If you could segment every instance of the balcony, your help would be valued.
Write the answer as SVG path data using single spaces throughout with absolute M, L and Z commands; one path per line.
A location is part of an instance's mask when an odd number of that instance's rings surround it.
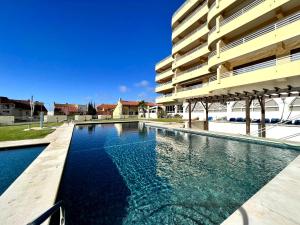
M 174 77 L 172 83 L 174 84 L 172 85 L 185 81 L 190 80 L 196 78 L 198 78 L 209 73 L 208 67 L 207 63 L 203 63 L 203 64 L 198 65 L 187 70 L 181 72 L 176 75 L 176 77 Z
M 297 53 L 282 57 L 253 65 L 243 68 L 220 74 L 220 81 L 218 84 L 212 80 L 210 86 L 212 90 L 222 90 L 230 89 L 241 86 L 249 87 L 251 91 L 257 87 L 257 83 L 260 83 L 262 88 L 266 85 L 270 85 L 273 89 L 274 85 L 272 81 L 278 81 L 277 86 L 281 84 L 285 87 L 288 85 L 295 85 L 296 82 L 289 79 L 299 78 L 300 72 L 300 53 Z M 243 88 L 244 92 L 247 89 Z
M 252 57 L 257 54 L 262 54 L 268 50 L 276 48 L 276 44 L 283 42 L 286 44 L 294 42 L 294 38 L 298 37 L 300 34 L 299 32 L 297 32 L 300 26 L 300 11 L 279 21 L 263 28 L 242 38 L 232 42 L 220 48 L 220 53 L 214 51 L 209 54 L 209 59 L 208 63 L 210 68 L 219 64 L 230 61 L 235 60 L 243 60 L 243 58 L 247 58 L 250 53 Z
M 180 20 L 190 12 L 198 3 L 202 1 L 203 0 L 186 0 L 180 7 L 180 8 L 176 10 L 177 11 L 173 14 L 172 21 L 172 27 L 176 28 L 175 27 L 179 20 Z
M 172 102 L 174 100 L 173 97 L 173 93 L 168 94 L 162 95 L 161 95 L 156 98 L 156 103 L 160 104 L 165 103 Z
M 183 55 L 176 58 L 174 61 L 172 66 L 173 70 L 177 68 L 178 67 L 185 65 L 189 63 L 191 63 L 200 58 L 203 56 L 207 55 L 209 52 L 208 46 L 207 43 L 204 43 L 196 48 L 191 50 Z
M 184 99 L 194 97 L 198 97 L 202 96 L 207 95 L 210 93 L 208 92 L 209 88 L 207 81 L 206 83 L 198 84 L 192 86 L 181 88 L 177 90 L 177 93 L 175 93 L 175 99 Z
M 269 0 L 256 0 L 241 9 L 230 16 L 221 21 L 220 22 L 219 28 L 213 28 L 213 31 L 210 32 L 208 38 L 208 45 L 210 46 L 216 42 L 216 41 L 225 36 L 228 38 L 232 36 L 236 36 L 244 32 L 243 26 L 247 24 L 249 25 L 248 30 L 254 28 L 258 25 L 273 18 L 274 16 L 273 12 L 280 7 L 289 2 L 289 0 L 267 1 Z M 292 7 L 291 3 L 288 7 Z M 288 10 L 290 9 L 285 9 Z
M 172 56 L 169 56 L 165 58 L 156 64 L 155 69 L 158 72 L 168 69 L 170 67 L 171 67 L 173 60 Z
M 167 79 L 173 76 L 174 74 L 173 70 L 172 72 L 172 67 L 171 69 L 165 71 L 161 73 L 158 73 L 156 76 L 155 80 L 156 82 Z
M 199 20 L 203 19 L 208 12 L 208 9 L 207 2 L 205 2 L 197 8 L 196 8 L 194 12 L 193 12 L 187 17 L 173 30 L 172 35 L 172 40 L 173 40 L 177 37 L 182 34 L 189 28 L 193 25 L 195 25 Z
M 209 10 L 207 17 L 208 24 L 211 24 L 211 21 L 216 18 L 216 16 L 220 14 L 226 9 L 234 4 L 239 2 L 239 0 L 219 0 L 219 2 L 217 6 L 216 1 L 212 4 Z
M 170 90 L 174 88 L 172 84 L 172 79 L 171 81 L 165 82 L 166 83 L 157 84 L 155 91 L 157 93 L 164 91 Z
M 207 23 L 205 23 L 198 28 L 194 30 L 190 33 L 184 38 L 180 40 L 176 43 L 173 45 L 172 54 L 173 55 L 180 51 L 185 49 L 194 44 L 194 45 L 201 40 L 201 38 L 208 34 L 208 30 Z

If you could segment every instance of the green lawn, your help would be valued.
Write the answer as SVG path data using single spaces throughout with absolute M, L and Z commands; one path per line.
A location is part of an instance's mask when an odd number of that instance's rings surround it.
M 11 141 L 16 140 L 35 139 L 42 138 L 53 132 L 55 129 L 51 127 L 55 126 L 59 126 L 63 124 L 61 123 L 46 123 L 44 127 L 46 127 L 46 129 L 41 130 L 37 130 L 23 131 L 28 128 L 28 125 L 18 125 L 4 126 L 0 127 L 0 141 Z M 39 124 L 32 124 L 31 127 L 39 127 Z

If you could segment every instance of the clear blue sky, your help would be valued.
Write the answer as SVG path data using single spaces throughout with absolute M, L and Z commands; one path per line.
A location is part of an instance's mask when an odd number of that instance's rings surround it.
M 2 0 L 0 10 L 0 96 L 7 96 L 11 98 L 27 99 L 33 94 L 36 100 L 44 101 L 47 107 L 54 102 L 85 103 L 91 100 L 97 103 L 108 102 L 116 102 L 119 97 L 130 100 L 142 99 L 152 100 L 156 97 L 153 90 L 155 77 L 154 64 L 171 53 L 171 19 L 173 12 L 185 1 L 181 0 L 34 0 Z

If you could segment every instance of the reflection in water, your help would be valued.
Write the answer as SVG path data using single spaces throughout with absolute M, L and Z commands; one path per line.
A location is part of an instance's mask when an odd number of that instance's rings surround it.
M 61 194 L 72 212 L 73 224 L 201 224 L 208 225 L 219 224 L 240 206 L 298 155 L 297 151 L 209 137 L 158 129 L 153 129 L 134 123 L 96 126 L 91 136 L 88 134 L 87 127 L 81 130 L 77 128 L 72 140 L 72 144 L 63 183 Z M 98 203 L 98 198 L 106 200 L 104 206 Z M 78 207 L 76 203 L 85 201 L 85 205 Z M 113 209 L 107 211 L 106 207 Z M 78 218 L 81 214 L 84 218 Z

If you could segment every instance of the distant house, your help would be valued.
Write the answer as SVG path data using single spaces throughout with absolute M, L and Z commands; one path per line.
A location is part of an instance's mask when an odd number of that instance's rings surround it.
M 112 116 L 113 114 L 113 112 L 117 105 L 115 104 L 103 104 L 99 105 L 95 108 L 97 108 L 97 114 L 100 115 L 108 115 Z
M 138 117 L 142 115 L 143 114 L 140 108 L 139 107 L 139 102 L 137 101 L 126 101 L 121 99 L 120 98 L 116 107 L 113 112 L 113 118 L 123 118 Z M 158 107 L 158 105 L 154 103 L 146 102 L 146 107 L 147 107 L 146 111 L 150 113 L 150 109 L 154 107 Z
M 31 115 L 30 100 L 20 100 L 10 99 L 6 97 L 0 97 L 0 116 L 14 116 L 16 121 L 17 120 L 28 120 L 28 119 Z M 47 110 L 44 105 L 44 103 L 35 100 L 34 105 L 34 109 L 33 116 L 39 116 L 41 112 L 43 112 L 46 116 L 48 111 Z
M 86 105 L 72 104 L 66 103 L 64 104 L 54 103 L 54 114 L 57 115 L 86 115 L 88 110 Z

